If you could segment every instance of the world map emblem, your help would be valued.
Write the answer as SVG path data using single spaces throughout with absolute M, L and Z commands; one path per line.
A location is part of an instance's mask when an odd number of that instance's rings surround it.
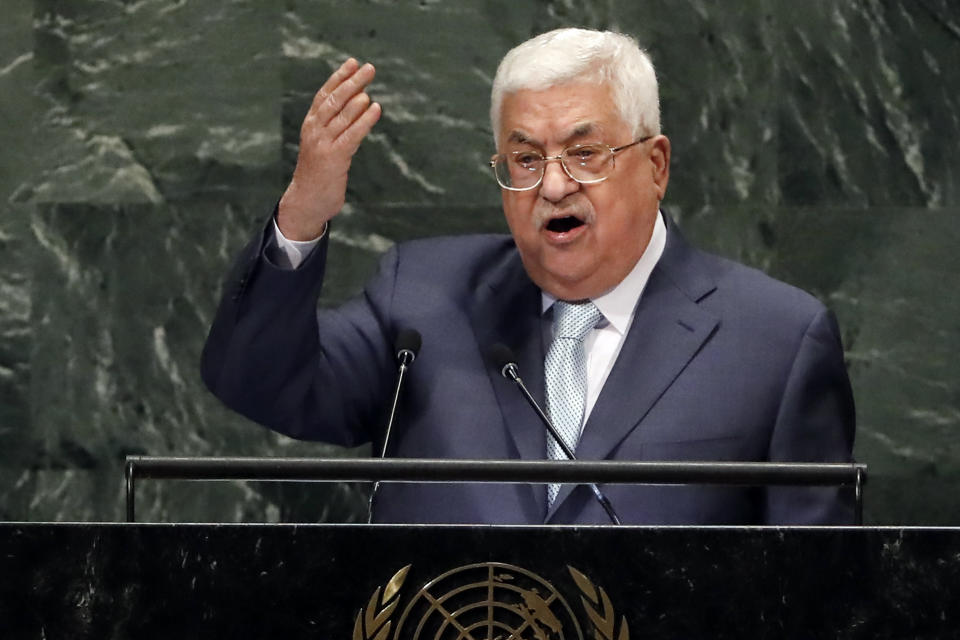
M 584 640 L 589 637 L 598 640 L 629 640 L 629 630 L 625 616 L 618 620 L 612 604 L 604 589 L 595 585 L 586 575 L 568 565 L 567 572 L 580 597 L 573 607 L 556 587 L 544 578 L 522 567 L 498 562 L 487 562 L 459 566 L 429 580 L 416 591 L 404 587 L 411 565 L 403 566 L 383 587 L 378 587 L 356 617 L 352 640 Z

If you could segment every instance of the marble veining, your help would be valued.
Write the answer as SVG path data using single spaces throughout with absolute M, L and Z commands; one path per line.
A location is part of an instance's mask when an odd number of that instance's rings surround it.
M 426 235 L 504 230 L 499 193 L 485 165 L 494 147 L 487 114 L 491 77 L 506 49 L 536 32 L 567 24 L 617 28 L 633 34 L 649 49 L 659 71 L 665 133 L 673 140 L 672 180 L 664 206 L 693 241 L 809 290 L 832 306 L 840 321 L 860 418 L 856 456 L 871 467 L 866 516 L 870 522 L 956 524 L 960 513 L 960 420 L 957 303 L 960 160 L 960 9 L 954 0 L 866 0 L 854 3 L 747 0 L 722 6 L 703 0 L 513 2 L 506 0 L 351 2 L 345 0 L 203 3 L 168 0 L 6 0 L 0 30 L 0 514 L 0 520 L 110 520 L 122 517 L 122 462 L 124 455 L 355 455 L 365 453 L 285 440 L 230 414 L 204 391 L 197 371 L 198 359 L 230 259 L 270 212 L 294 166 L 300 121 L 321 81 L 350 54 L 378 65 L 373 91 L 385 114 L 354 160 L 347 205 L 331 236 L 332 262 L 321 305 L 334 305 L 356 294 L 384 251 L 395 243 Z M 362 520 L 365 488 L 223 483 L 151 483 L 143 486 L 143 517 L 155 520 Z

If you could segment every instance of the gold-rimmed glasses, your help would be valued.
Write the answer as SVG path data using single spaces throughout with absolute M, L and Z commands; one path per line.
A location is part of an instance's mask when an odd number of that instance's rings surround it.
M 616 148 L 600 143 L 578 144 L 564 149 L 559 155 L 547 157 L 535 150 L 524 150 L 494 155 L 489 162 L 498 183 L 502 188 L 513 191 L 524 191 L 533 189 L 539 186 L 544 177 L 546 164 L 551 161 L 559 161 L 564 172 L 572 179 L 581 184 L 595 184 L 607 179 L 615 167 L 615 155 L 622 151 L 649 140 L 654 136 L 646 136 Z

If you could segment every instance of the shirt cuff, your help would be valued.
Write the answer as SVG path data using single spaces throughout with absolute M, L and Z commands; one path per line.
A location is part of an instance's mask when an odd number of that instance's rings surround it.
M 275 219 L 273 219 L 274 237 L 273 246 L 267 246 L 268 258 L 279 267 L 291 269 L 296 269 L 312 252 L 326 233 L 327 229 L 326 224 L 320 236 L 312 240 L 304 241 L 298 241 L 287 239 L 280 230 Z

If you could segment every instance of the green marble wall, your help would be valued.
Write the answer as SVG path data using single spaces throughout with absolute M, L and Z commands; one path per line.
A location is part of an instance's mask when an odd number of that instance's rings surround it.
M 859 411 L 857 457 L 872 468 L 866 514 L 871 523 L 960 524 L 960 368 L 957 364 L 960 209 L 960 6 L 953 0 L 772 1 L 639 0 L 471 0 L 371 1 L 3 0 L 0 49 L 0 520 L 112 520 L 122 516 L 121 464 L 125 455 L 353 455 L 357 452 L 285 440 L 230 414 L 204 391 L 196 368 L 227 263 L 278 198 L 295 159 L 298 125 L 313 92 L 340 60 L 351 54 L 379 66 L 372 92 L 386 113 L 355 161 L 347 208 L 332 240 L 336 259 L 323 304 L 334 304 L 357 290 L 385 248 L 398 240 L 433 234 L 503 229 L 496 190 L 483 164 L 493 150 L 486 115 L 490 80 L 499 58 L 513 43 L 563 24 L 616 28 L 633 34 L 650 49 L 661 79 L 664 125 L 675 151 L 668 207 L 694 241 L 812 291 L 838 311 Z M 353 486 L 147 483 L 137 505 L 142 518 L 165 520 L 349 520 L 361 517 L 363 490 Z

